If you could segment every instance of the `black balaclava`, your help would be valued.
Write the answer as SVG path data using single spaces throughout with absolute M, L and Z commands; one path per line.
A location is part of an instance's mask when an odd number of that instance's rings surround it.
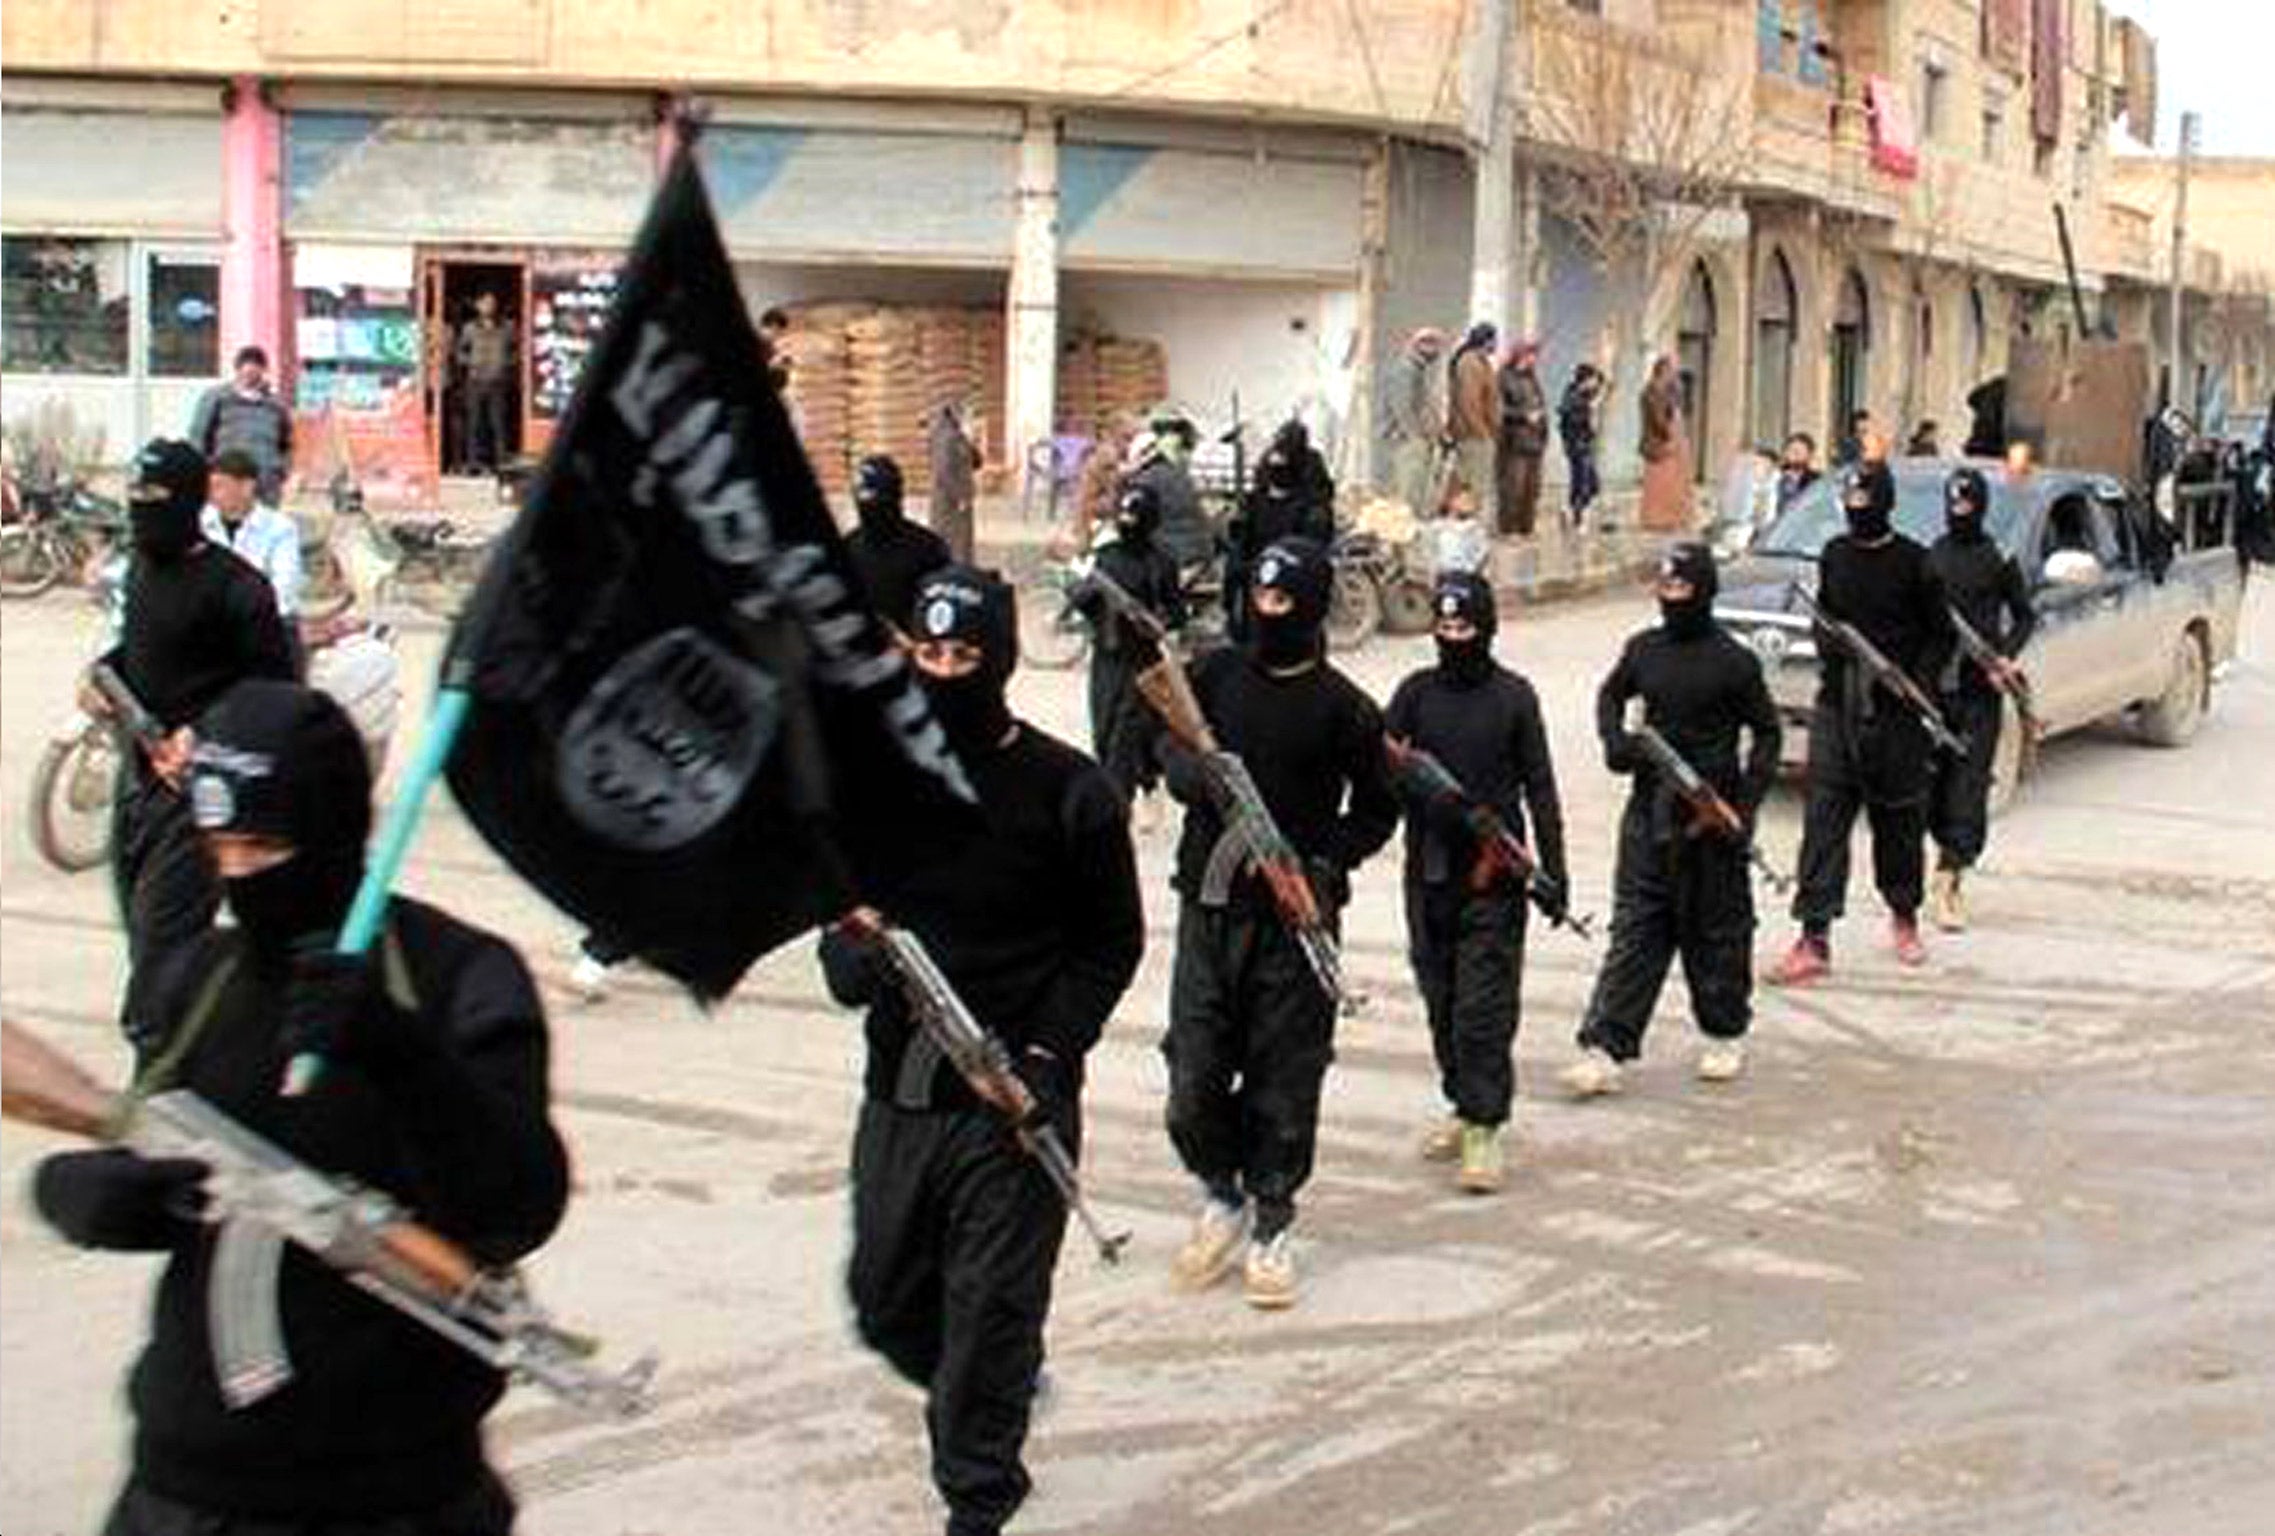
M 1250 595 L 1270 588 L 1285 592 L 1293 601 L 1292 611 L 1274 616 L 1251 611 L 1251 648 L 1256 659 L 1268 669 L 1290 668 L 1317 658 L 1331 595 L 1333 572 L 1326 552 L 1317 542 L 1295 536 L 1274 541 L 1258 559 Z
M 176 439 L 152 439 L 137 456 L 128 493 L 132 539 L 136 552 L 163 563 L 181 558 L 200 539 L 200 519 L 208 494 L 208 467 L 204 456 L 189 443 Z
M 1150 547 L 1161 522 L 1161 506 L 1158 491 L 1151 484 L 1131 483 L 1122 490 L 1117 505 L 1115 523 L 1119 542 L 1134 551 L 1142 552 Z
M 1683 542 L 1672 546 L 1662 558 L 1658 574 L 1662 579 L 1671 578 L 1688 582 L 1692 588 L 1692 596 L 1678 603 L 1661 598 L 1659 604 L 1663 625 L 1672 637 L 1687 639 L 1706 635 L 1712 630 L 1714 600 L 1718 590 L 1718 569 L 1711 549 L 1703 543 Z
M 981 664 L 973 673 L 957 678 L 938 678 L 918 668 L 918 675 L 934 710 L 958 755 L 969 757 L 1000 748 L 1013 726 L 1005 691 L 1018 659 L 1014 590 L 993 573 L 955 564 L 933 572 L 920 584 L 914 604 L 912 637 L 915 641 L 954 640 L 970 643 L 981 651 Z
M 293 683 L 252 679 L 237 684 L 198 720 L 186 789 L 195 824 L 204 832 L 253 834 L 289 842 L 295 851 L 284 862 L 253 876 L 223 882 L 228 905 L 258 958 L 277 959 L 308 943 L 328 943 L 344 919 L 363 873 L 365 844 L 370 828 L 371 774 L 363 740 L 344 710 L 326 694 Z
M 1978 469 L 1964 466 L 1952 471 L 1945 483 L 1945 501 L 1947 529 L 1954 542 L 1979 543 L 1986 537 L 1985 518 L 1989 501 L 1989 487 L 1986 477 Z
M 1892 476 L 1886 465 L 1875 461 L 1861 461 L 1847 466 L 1842 472 L 1839 488 L 1839 496 L 1851 533 L 1864 543 L 1876 542 L 1890 534 L 1895 500 L 1895 488 Z
M 873 532 L 883 532 L 903 523 L 904 483 L 902 473 L 895 460 L 885 454 L 864 457 L 857 467 L 853 491 L 853 499 L 860 525 Z
M 1472 686 L 1486 679 L 1492 671 L 1492 642 L 1497 626 L 1497 610 L 1494 592 L 1486 579 L 1476 573 L 1456 571 L 1439 575 L 1433 594 L 1433 612 L 1436 619 L 1457 618 L 1469 620 L 1477 632 L 1470 641 L 1454 642 L 1441 637 L 1435 638 L 1441 674 L 1457 686 Z

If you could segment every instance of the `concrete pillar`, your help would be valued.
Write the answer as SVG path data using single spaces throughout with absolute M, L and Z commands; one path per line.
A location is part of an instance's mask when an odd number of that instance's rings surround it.
M 1055 374 L 1058 345 L 1058 123 L 1050 110 L 1031 106 L 1020 147 L 1015 198 L 1015 232 L 1007 322 L 1007 447 L 1016 462 L 1023 504 L 1028 504 L 1028 478 L 1043 472 L 1028 458 L 1033 448 L 1051 439 L 1055 424 Z M 1032 486 L 1034 497 L 1046 496 L 1047 482 Z
M 1516 184 L 1512 111 L 1505 98 L 1494 106 L 1490 138 L 1473 155 L 1474 203 L 1472 274 L 1468 322 L 1489 321 L 1506 332 L 1509 325 L 1516 262 L 1514 209 Z
M 1529 159 L 1521 172 L 1517 192 L 1517 227 L 1516 245 L 1522 273 L 1515 297 L 1516 311 L 1515 328 L 1519 335 L 1536 338 L 1541 334 L 1543 292 L 1547 277 L 1546 256 L 1542 241 L 1540 194 L 1538 169 Z
M 221 265 L 219 333 L 224 370 L 241 347 L 258 344 L 268 352 L 273 366 L 278 363 L 282 338 L 284 282 L 281 222 L 282 116 L 266 98 L 256 76 L 234 77 L 227 91 L 223 147 L 223 208 L 224 242 Z
M 1383 342 L 1381 309 L 1384 297 L 1389 230 L 1389 140 L 1383 137 L 1373 145 L 1362 186 L 1358 310 L 1350 404 L 1347 416 L 1345 475 L 1368 487 L 1378 485 L 1379 453 L 1377 413 L 1380 351 Z

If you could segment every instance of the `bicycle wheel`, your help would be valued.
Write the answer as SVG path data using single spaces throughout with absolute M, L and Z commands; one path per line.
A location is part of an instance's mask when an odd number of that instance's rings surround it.
M 115 739 L 106 727 L 90 720 L 76 736 L 54 740 L 47 745 L 35 770 L 30 793 L 30 829 L 36 849 L 51 865 L 67 873 L 81 872 L 101 865 L 109 857 L 111 836 L 111 810 L 118 768 Z
M 1347 651 L 1362 645 L 1380 629 L 1383 616 L 1381 595 L 1373 576 L 1364 570 L 1350 566 L 1339 566 L 1334 572 L 1330 609 L 1325 624 L 1328 647 L 1335 651 Z
M 1046 670 L 1068 670 L 1086 661 L 1091 643 L 1090 627 L 1066 600 L 1062 587 L 1044 584 L 1021 592 L 1020 647 L 1022 660 Z
M 42 527 L 20 524 L 0 530 L 0 597 L 11 598 L 35 597 L 54 587 L 64 574 L 64 563 L 54 540 Z

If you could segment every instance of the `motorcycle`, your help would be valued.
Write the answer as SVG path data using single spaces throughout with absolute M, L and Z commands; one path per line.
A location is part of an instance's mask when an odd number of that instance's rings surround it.
M 7 501 L 11 514 L 0 526 L 0 598 L 37 597 L 64 580 L 85 581 L 92 563 L 120 540 L 125 524 L 123 509 L 72 478 L 49 482 L 15 481 L 11 476 Z

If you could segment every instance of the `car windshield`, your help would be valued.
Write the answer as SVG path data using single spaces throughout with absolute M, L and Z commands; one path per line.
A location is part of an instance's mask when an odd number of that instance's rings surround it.
M 1815 559 L 1832 536 L 1846 530 L 1846 517 L 1837 500 L 1837 474 L 1820 478 L 1762 530 L 1751 548 L 1754 553 Z M 1951 466 L 1941 460 L 1898 461 L 1893 467 L 1898 496 L 1893 520 L 1899 532 L 1924 545 L 1931 545 L 1944 533 L 1943 486 Z M 1993 492 L 1989 526 L 1995 539 L 2011 552 L 2031 497 L 2015 490 L 2000 467 L 1984 467 Z

